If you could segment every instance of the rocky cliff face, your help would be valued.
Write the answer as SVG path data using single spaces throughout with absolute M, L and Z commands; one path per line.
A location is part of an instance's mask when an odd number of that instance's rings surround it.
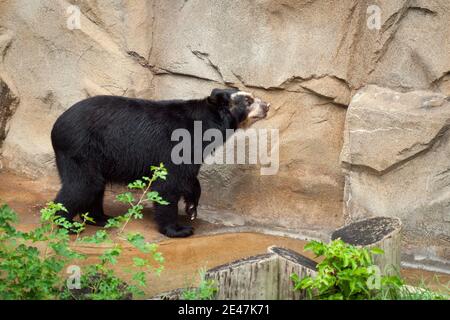
M 4 166 L 33 175 L 55 174 L 49 135 L 54 120 L 73 103 L 85 97 L 100 94 L 110 94 L 162 99 L 206 96 L 213 87 L 235 86 L 262 96 L 273 105 L 269 118 L 255 126 L 280 129 L 280 171 L 274 176 L 260 176 L 259 166 L 237 165 L 204 166 L 201 175 L 204 192 L 200 217 L 225 220 L 231 224 L 252 224 L 275 228 L 285 228 L 309 235 L 323 236 L 346 221 L 368 215 L 398 215 L 408 222 L 405 251 L 411 260 L 425 256 L 429 260 L 448 262 L 450 237 L 448 178 L 450 171 L 446 143 L 448 104 L 444 99 L 450 92 L 450 5 L 446 0 L 381 0 L 375 1 L 283 0 L 227 1 L 180 0 L 166 1 L 96 0 L 50 1 L 0 0 L 0 139 L 4 139 L 2 149 L 2 162 Z M 423 235 L 434 241 L 434 251 L 427 250 Z M 369 83 L 390 89 L 371 87 L 354 94 Z M 422 99 L 431 98 L 430 107 L 423 107 Z M 421 90 L 409 95 L 402 92 Z M 428 189 L 423 189 L 428 176 Z M 408 191 L 400 196 L 406 185 Z
M 376 215 L 383 216 L 393 216 L 401 218 L 404 226 L 404 253 L 410 261 L 419 260 L 423 263 L 433 263 L 447 269 L 450 255 L 450 142 L 449 138 L 450 118 L 450 97 L 432 91 L 414 91 L 402 93 L 374 86 L 368 86 L 355 94 L 348 109 L 341 160 L 345 171 L 344 216 L 347 222 Z

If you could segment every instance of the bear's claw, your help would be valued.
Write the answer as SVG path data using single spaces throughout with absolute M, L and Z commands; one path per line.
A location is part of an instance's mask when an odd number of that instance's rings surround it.
M 197 209 L 195 205 L 191 204 L 186 206 L 186 213 L 189 217 L 191 221 L 195 220 L 197 217 Z

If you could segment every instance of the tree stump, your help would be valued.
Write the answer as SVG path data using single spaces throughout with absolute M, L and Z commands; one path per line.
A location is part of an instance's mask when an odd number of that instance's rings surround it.
M 374 264 L 378 266 L 384 275 L 394 275 L 399 274 L 400 270 L 401 256 L 400 248 L 401 244 L 401 220 L 397 218 L 385 217 L 376 217 L 355 222 L 334 231 L 331 237 L 331 240 L 340 239 L 347 243 L 358 247 L 371 248 L 377 247 L 383 250 L 385 254 L 379 255 L 373 255 Z
M 223 300 L 270 300 L 277 299 L 278 281 L 278 263 L 277 256 L 273 254 L 264 254 L 243 259 L 208 270 L 205 275 L 207 279 L 213 279 L 218 287 L 218 291 L 216 299 Z
M 316 273 L 316 262 L 297 253 L 291 250 L 277 247 L 270 247 L 267 254 L 252 257 L 240 260 L 208 270 L 205 278 L 214 280 L 218 288 L 217 299 L 236 300 L 250 300 L 257 299 L 262 300 L 287 299 L 301 299 L 305 297 L 305 291 L 298 291 L 294 292 L 293 282 L 290 277 L 294 273 L 298 274 L 300 278 Z
M 294 291 L 294 285 L 291 279 L 291 275 L 295 273 L 301 278 L 309 276 L 315 276 L 316 272 L 316 262 L 294 251 L 287 249 L 273 246 L 268 248 L 268 251 L 277 255 L 278 259 L 278 300 L 301 300 L 307 298 L 305 290 Z

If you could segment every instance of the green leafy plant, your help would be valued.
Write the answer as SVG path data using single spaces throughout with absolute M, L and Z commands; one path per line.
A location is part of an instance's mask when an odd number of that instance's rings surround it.
M 418 285 L 412 286 L 407 285 L 399 286 L 382 286 L 376 299 L 383 300 L 450 300 L 450 295 L 447 293 L 450 292 L 449 284 L 445 285 L 439 282 L 438 278 L 437 281 L 441 287 L 446 289 L 447 294 L 443 293 L 439 293 L 435 292 L 428 288 L 428 287 L 423 279 Z
M 77 242 L 100 244 L 107 243 L 112 244 L 111 248 L 107 249 L 99 257 L 99 262 L 87 267 L 81 278 L 81 289 L 87 293 L 80 295 L 74 294 L 74 290 L 65 290 L 66 297 L 97 300 L 127 298 L 133 296 L 140 296 L 144 294 L 143 289 L 147 284 L 147 278 L 149 274 L 154 273 L 158 275 L 162 272 L 164 259 L 161 253 L 157 251 L 157 244 L 146 242 L 144 237 L 139 233 L 125 232 L 126 228 L 131 220 L 142 219 L 145 202 L 154 202 L 164 205 L 169 204 L 155 191 L 151 191 L 152 183 L 159 179 L 166 180 L 167 171 L 161 163 L 160 166 L 151 166 L 152 178 L 144 177 L 129 184 L 128 189 L 142 191 L 137 200 L 131 192 L 120 194 L 115 198 L 119 201 L 130 206 L 124 215 L 109 219 L 105 228 L 118 230 L 116 237 L 112 237 L 104 230 L 99 230 L 92 236 L 78 237 L 80 231 L 77 232 Z M 120 240 L 131 245 L 147 257 L 133 257 L 133 268 L 125 271 L 131 272 L 131 283 L 125 284 L 116 274 L 113 268 L 117 263 L 120 256 L 124 249 L 122 243 L 116 240 Z M 79 231 L 84 227 L 84 220 Z
M 379 296 L 382 287 L 385 289 L 385 294 L 390 295 L 403 285 L 403 280 L 397 276 L 381 276 L 378 289 L 370 284 L 376 275 L 376 267 L 373 266 L 372 255 L 379 254 L 383 254 L 382 250 L 376 248 L 370 249 L 360 248 L 344 243 L 342 240 L 338 239 L 326 244 L 316 241 L 311 241 L 305 246 L 305 250 L 309 250 L 315 253 L 317 257 L 323 257 L 323 260 L 317 266 L 317 275 L 314 277 L 306 277 L 301 279 L 298 275 L 294 274 L 290 277 L 294 282 L 294 290 L 306 290 L 307 294 L 310 299 L 348 300 L 373 299 Z
M 64 226 L 71 227 L 70 223 L 54 214 L 61 210 L 65 210 L 63 206 L 50 202 L 47 207 L 41 210 L 40 226 L 29 232 L 18 231 L 14 226 L 18 219 L 16 214 L 8 205 L 3 205 L 0 209 L 0 299 L 54 299 L 58 298 L 62 282 L 60 274 L 68 262 L 82 256 L 69 247 L 70 240 L 67 229 L 58 227 Z
M 192 286 L 192 285 L 185 289 L 181 292 L 181 299 L 186 300 L 211 300 L 215 297 L 218 290 L 217 286 L 214 280 L 210 279 L 206 279 L 206 271 L 203 269 L 199 271 L 200 281 L 199 285 L 196 287 Z
M 151 167 L 152 177 L 145 177 L 128 185 L 129 189 L 142 191 L 140 197 L 136 200 L 131 192 L 118 195 L 117 200 L 130 206 L 125 215 L 110 219 L 105 227 L 118 230 L 114 237 L 105 230 L 100 230 L 91 236 L 81 236 L 81 232 L 86 228 L 86 223 L 93 220 L 87 213 L 82 215 L 82 222 L 70 222 L 56 214 L 60 211 L 67 211 L 62 205 L 51 202 L 41 210 L 40 226 L 29 232 L 18 231 L 14 226 L 17 222 L 17 215 L 5 204 L 0 209 L 0 299 L 128 299 L 144 294 L 143 289 L 147 283 L 147 278 L 150 273 L 160 274 L 163 269 L 164 259 L 156 244 L 146 242 L 144 237 L 138 233 L 126 232 L 127 225 L 133 219 L 142 219 L 143 205 L 147 202 L 156 202 L 163 205 L 168 203 L 156 192 L 151 190 L 152 183 L 158 179 L 166 180 L 167 170 L 161 165 Z M 62 275 L 64 268 L 70 263 L 87 257 L 77 251 L 81 243 L 89 243 L 97 245 L 109 244 L 99 256 L 96 263 L 85 266 L 80 278 L 80 289 L 68 288 Z M 131 272 L 131 280 L 128 284 L 118 276 L 114 268 L 124 248 L 122 243 L 128 243 L 139 251 L 143 257 L 133 257 L 132 268 L 124 271 Z M 71 242 L 68 229 L 76 233 L 76 239 Z

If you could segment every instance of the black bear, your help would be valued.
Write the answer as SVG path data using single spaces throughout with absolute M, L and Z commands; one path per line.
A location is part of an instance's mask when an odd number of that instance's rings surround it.
M 58 118 L 51 132 L 51 138 L 62 186 L 54 201 L 63 204 L 69 212 L 60 214 L 71 221 L 76 215 L 88 212 L 98 226 L 104 226 L 109 217 L 104 214 L 103 207 L 104 190 L 107 183 L 128 183 L 149 174 L 150 166 L 163 163 L 168 171 L 167 181 L 156 181 L 152 189 L 158 192 L 170 205 L 155 205 L 155 217 L 160 232 L 170 237 L 186 237 L 193 234 L 193 228 L 189 226 L 182 226 L 177 223 L 178 201 L 183 197 L 186 204 L 186 213 L 195 218 L 201 191 L 200 184 L 197 178 L 201 164 L 193 162 L 175 164 L 171 158 L 171 151 L 176 143 L 171 137 L 174 130 L 185 129 L 193 133 L 195 121 L 201 121 L 203 132 L 212 128 L 220 130 L 225 135 L 226 129 L 234 129 L 266 117 L 270 105 L 250 94 L 236 89 L 214 89 L 207 98 L 196 100 L 178 100 L 156 101 L 113 96 L 96 96 L 81 101 L 72 106 Z

